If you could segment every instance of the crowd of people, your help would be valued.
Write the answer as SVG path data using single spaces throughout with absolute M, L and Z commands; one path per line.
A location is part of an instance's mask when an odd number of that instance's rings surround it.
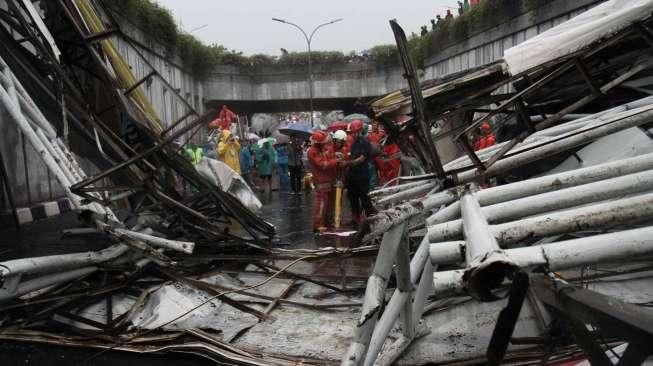
M 241 139 L 233 132 L 232 123 L 235 114 L 224 106 L 210 126 L 216 129 L 217 142 L 210 142 L 203 146 L 192 145 L 186 149 L 187 158 L 194 164 L 198 164 L 205 155 L 221 161 L 242 177 L 251 188 L 269 194 L 273 191 L 273 176 L 278 176 L 278 188 L 281 193 L 295 195 L 315 190 L 313 230 L 319 233 L 333 228 L 335 223 L 336 189 L 346 192 L 351 212 L 350 226 L 356 228 L 366 216 L 374 215 L 376 211 L 368 194 L 373 187 L 395 182 L 400 173 L 402 152 L 396 144 L 388 142 L 385 132 L 378 122 L 367 124 L 360 120 L 354 120 L 349 123 L 341 121 L 337 128 L 330 131 L 315 130 L 307 141 L 298 136 L 292 136 L 281 142 L 266 136 L 260 140 L 255 134 L 253 139 Z
M 430 19 L 431 26 L 431 30 L 436 31 L 440 26 L 454 19 L 454 15 L 450 9 L 447 9 L 444 18 L 441 14 L 437 14 L 435 19 Z M 457 1 L 458 5 L 458 17 L 469 11 L 473 7 L 479 4 L 483 0 L 466 0 L 462 1 Z M 420 36 L 424 37 L 429 34 L 428 25 L 421 26 Z

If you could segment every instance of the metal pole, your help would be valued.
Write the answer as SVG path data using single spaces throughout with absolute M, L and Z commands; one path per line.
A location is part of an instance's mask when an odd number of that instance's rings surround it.
M 313 114 L 314 110 L 313 103 L 313 88 L 312 73 L 311 46 L 312 40 L 317 31 L 324 26 L 332 24 L 343 20 L 343 18 L 336 19 L 319 25 L 314 28 L 310 35 L 310 36 L 305 32 L 303 28 L 296 24 L 279 18 L 272 18 L 273 21 L 275 21 L 293 26 L 299 30 L 303 35 L 307 43 L 307 49 L 308 53 L 307 57 L 308 61 L 308 77 L 309 95 L 310 117 L 310 123 L 311 127 L 314 127 Z
M 309 119 L 311 127 L 314 127 L 314 120 L 313 91 L 312 69 L 311 50 L 311 43 L 313 34 L 310 36 L 312 37 L 307 39 L 308 53 L 308 71 L 309 93 L 309 97 L 310 117 Z

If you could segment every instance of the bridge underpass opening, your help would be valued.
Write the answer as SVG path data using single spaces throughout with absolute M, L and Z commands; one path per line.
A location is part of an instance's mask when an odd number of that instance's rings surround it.
M 269 113 L 298 112 L 306 112 L 310 111 L 310 104 L 309 99 L 296 99 L 292 100 L 256 100 L 252 101 L 242 100 L 210 100 L 206 102 L 206 107 L 219 110 L 222 105 L 226 105 L 237 113 L 242 114 Z M 366 97 L 362 98 L 341 98 L 313 99 L 313 107 L 314 111 L 324 111 L 342 110 L 345 114 L 358 113 L 366 114 L 368 107 L 368 103 L 377 97 Z

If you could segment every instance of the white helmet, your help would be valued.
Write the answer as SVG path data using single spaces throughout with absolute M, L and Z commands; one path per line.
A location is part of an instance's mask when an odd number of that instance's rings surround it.
M 346 132 L 342 130 L 338 130 L 333 134 L 333 138 L 334 140 L 338 140 L 345 141 L 347 137 L 347 136 Z

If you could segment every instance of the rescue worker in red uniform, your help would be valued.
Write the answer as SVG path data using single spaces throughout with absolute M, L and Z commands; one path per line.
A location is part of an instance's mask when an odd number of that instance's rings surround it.
M 377 167 L 379 184 L 384 185 L 391 181 L 399 176 L 401 169 L 401 151 L 398 145 L 394 143 L 392 143 L 383 147 L 383 154 L 380 156 L 375 158 L 375 164 Z M 395 183 L 393 185 L 398 183 L 398 180 L 394 180 Z
M 236 114 L 232 111 L 224 104 L 218 114 L 217 118 L 209 123 L 209 127 L 221 130 L 229 130 L 233 121 L 236 116 Z
M 385 133 L 383 129 L 381 127 L 379 122 L 377 121 L 373 121 L 372 124 L 372 129 L 370 133 L 368 135 L 368 139 L 371 144 L 375 145 L 379 145 L 381 144 L 381 140 L 385 137 Z
M 480 150 L 492 146 L 496 143 L 496 137 L 492 131 L 491 125 L 487 122 L 483 122 L 480 127 L 481 131 L 481 135 L 477 142 L 476 142 L 474 146 L 475 150 Z
M 339 130 L 333 134 L 333 145 L 334 153 L 338 154 L 343 158 L 341 159 L 347 160 L 349 152 L 351 146 L 347 143 L 348 137 L 345 131 Z
M 312 175 L 316 193 L 314 208 L 313 228 L 315 232 L 321 232 L 333 226 L 333 214 L 335 198 L 333 189 L 336 178 L 336 170 L 339 165 L 343 165 L 336 157 L 330 142 L 329 133 L 322 131 L 317 131 L 309 138 L 312 144 L 308 151 L 308 160 Z

